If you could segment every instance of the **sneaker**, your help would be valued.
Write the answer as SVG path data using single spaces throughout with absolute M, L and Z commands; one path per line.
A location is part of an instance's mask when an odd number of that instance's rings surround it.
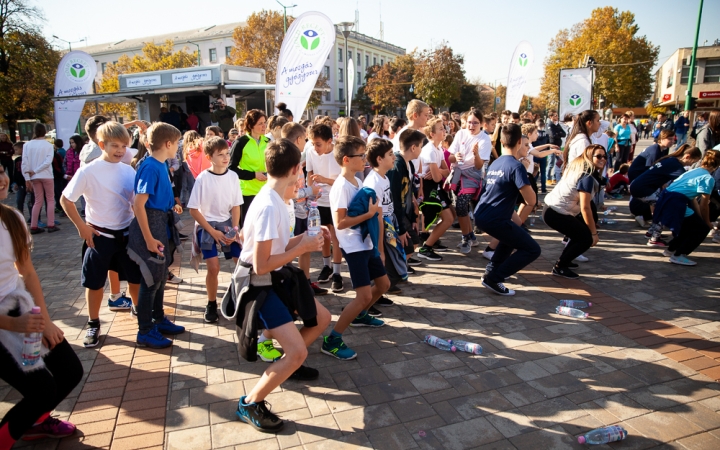
M 131 315 L 137 317 L 138 313 L 137 314 L 137 309 L 135 305 L 131 305 Z
M 432 249 L 437 252 L 442 252 L 447 251 L 450 249 L 449 248 L 441 243 L 441 239 L 440 241 L 439 238 L 433 246 Z
M 189 235 L 184 234 L 182 233 L 178 233 L 179 238 L 181 241 L 185 241 L 189 239 Z
M 108 307 L 110 311 L 126 311 L 131 309 L 133 305 L 130 299 L 128 299 L 125 292 L 122 292 L 116 300 L 108 299 Z
M 63 438 L 74 434 L 76 427 L 72 423 L 52 417 L 49 417 L 40 424 L 35 425 L 25 432 L 23 436 L 23 440 L 34 440 L 46 438 Z
M 100 329 L 100 325 L 99 321 L 88 321 L 88 327 L 86 333 L 83 343 L 85 348 L 91 348 L 96 347 L 99 343 Z
M 483 232 L 477 225 L 473 227 L 473 232 L 475 235 L 479 235 L 483 233 Z
M 324 336 L 321 348 L 321 352 L 341 360 L 351 360 L 357 358 L 357 353 L 347 347 L 340 336 Z
M 459 252 L 464 254 L 468 254 L 471 250 L 471 246 L 467 239 L 463 238 L 461 242 L 457 247 L 459 248 Z
M 355 327 L 381 327 L 385 325 L 384 321 L 374 317 L 368 313 L 364 314 L 366 315 L 356 317 L 351 323 L 350 326 Z
M 47 224 L 41 221 L 38 221 L 38 227 L 41 228 L 46 228 Z
M 379 298 L 375 304 L 381 306 L 393 306 L 394 302 L 390 299 L 384 295 Z
M 623 199 L 623 195 L 621 194 L 613 194 L 610 196 L 614 199 Z
M 218 319 L 217 306 L 217 301 L 213 302 L 208 302 L 205 309 L 204 318 L 204 323 L 213 323 L 218 322 L 219 318 Z
M 342 292 L 344 288 L 343 285 L 343 280 L 341 275 L 339 274 L 334 274 L 332 275 L 332 279 L 331 290 L 334 292 Z
M 553 275 L 565 278 L 571 279 L 575 279 L 579 278 L 579 275 L 571 270 L 570 268 L 561 268 L 557 266 L 554 266 L 551 273 Z
M 645 218 L 644 220 L 643 216 L 635 216 L 635 219 L 639 226 L 644 228 L 647 226 L 646 223 Z
M 160 333 L 165 334 L 175 335 L 183 333 L 186 329 L 182 326 L 176 325 L 167 318 L 167 316 L 164 316 L 163 320 L 156 324 L 157 329 Z
M 486 250 L 482 252 L 482 256 L 488 260 L 492 260 L 493 257 L 495 252 L 494 250 Z
M 690 260 L 684 255 L 676 256 L 674 255 L 670 257 L 670 262 L 675 264 L 687 266 L 693 266 L 697 265 L 697 262 Z
M 276 361 L 282 357 L 282 353 L 275 348 L 272 338 L 262 342 L 258 342 L 257 347 L 257 354 L 262 361 L 267 362 L 272 362 Z
M 418 250 L 418 257 L 426 259 L 432 261 L 441 261 L 443 258 L 434 251 L 432 247 L 424 245 Z
M 31 228 L 30 230 L 30 234 L 35 235 L 35 234 L 44 233 L 45 231 L 45 229 L 43 228 L 38 227 L 34 228 Z
M 410 266 L 418 266 L 422 264 L 423 263 L 419 260 L 411 257 L 407 259 L 407 265 Z
M 269 410 L 266 401 L 255 403 L 245 404 L 246 395 L 239 398 L 236 414 L 240 420 L 252 426 L 260 432 L 273 433 L 280 431 L 284 427 L 284 422 L 276 415 Z
M 713 243 L 720 243 L 720 233 L 716 232 L 713 237 L 712 240 Z
M 469 243 L 470 242 L 471 247 L 476 247 L 480 245 L 480 243 L 477 239 L 473 231 L 473 235 L 472 233 Z
M 483 276 L 482 281 L 482 285 L 495 293 L 499 295 L 507 296 L 511 296 L 515 294 L 515 291 L 510 289 L 506 288 L 503 283 L 499 282 L 495 283 L 488 282 Z
M 646 244 L 647 246 L 662 247 L 667 247 L 668 243 L 664 240 L 660 238 L 655 239 L 651 238 L 650 239 Z
M 402 293 L 402 289 L 396 285 L 391 285 L 389 289 L 387 290 L 386 294 L 394 295 L 398 295 Z M 378 304 L 380 301 L 381 300 L 378 300 Z M 382 296 L 381 299 L 383 298 Z
M 167 283 L 176 284 L 181 284 L 183 281 L 183 279 L 176 276 L 171 272 L 168 272 L 168 274 Z
M 149 332 L 145 333 L 138 332 L 136 342 L 138 346 L 143 347 L 155 348 L 157 349 L 170 347 L 173 341 L 161 335 L 156 324 Z
M 571 262 L 567 265 L 568 268 L 573 269 L 578 268 L 579 266 L 578 264 Z
M 415 269 L 412 267 L 408 266 L 407 269 L 407 274 L 410 275 L 415 275 L 416 273 Z
M 583 255 L 579 255 L 579 256 L 575 258 L 575 261 L 582 262 L 588 262 L 589 260 L 589 258 L 588 258 Z
M 57 231 L 61 231 L 60 230 L 55 224 L 55 226 L 47 227 L 46 229 L 48 233 L 52 233 Z
M 333 274 L 333 269 L 329 266 L 324 266 L 320 273 L 318 277 L 318 283 L 326 283 L 330 281 L 331 277 Z
M 368 310 L 368 315 L 369 315 L 373 317 L 382 317 L 383 313 L 379 310 L 373 306 L 371 306 Z
M 674 252 L 672 252 L 667 249 L 666 249 L 664 250 L 663 251 L 663 255 L 666 257 L 672 257 L 674 254 Z
M 291 379 L 301 381 L 306 381 L 315 380 L 319 378 L 319 371 L 316 369 L 302 365 L 288 378 Z
M 310 284 L 315 296 L 323 295 L 327 294 L 329 292 L 328 289 L 323 288 L 319 286 L 317 282 L 311 282 Z

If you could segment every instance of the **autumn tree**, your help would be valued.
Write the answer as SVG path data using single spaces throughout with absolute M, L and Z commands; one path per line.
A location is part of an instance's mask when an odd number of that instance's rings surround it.
M 435 107 L 447 107 L 460 98 L 462 88 L 465 83 L 464 56 L 454 54 L 453 49 L 444 43 L 433 50 L 425 50 L 416 57 L 415 68 L 413 80 L 415 84 L 415 92 L 418 97 Z
M 550 42 L 548 55 L 544 62 L 544 72 L 540 95 L 548 106 L 557 107 L 559 92 L 559 69 L 576 68 L 586 55 L 594 57 L 597 64 L 595 73 L 594 96 L 603 95 L 611 105 L 634 106 L 647 100 L 652 90 L 652 69 L 658 59 L 659 47 L 654 45 L 644 36 L 638 36 L 639 26 L 635 24 L 635 15 L 629 11 L 620 12 L 616 9 L 608 6 L 593 10 L 590 18 L 573 26 L 570 30 L 564 28 Z
M 415 67 L 415 52 L 396 57 L 395 61 L 388 62 L 382 66 L 377 65 L 369 67 L 366 73 L 366 82 L 363 91 L 371 100 L 373 104 L 373 111 L 377 114 L 383 113 L 392 114 L 399 108 L 404 108 L 415 96 L 412 90 Z
M 59 53 L 47 42 L 39 31 L 37 24 L 45 19 L 40 10 L 31 6 L 27 0 L 0 0 L 0 120 L 6 122 L 13 139 L 16 120 L 34 118 L 45 121 L 50 117 L 55 73 L 60 59 Z
M 235 29 L 233 35 L 234 44 L 229 60 L 229 64 L 265 69 L 266 74 L 266 82 L 273 85 L 276 80 L 277 63 L 284 36 L 283 14 L 276 11 L 263 10 L 249 16 L 244 26 L 240 26 Z M 287 16 L 287 23 L 288 29 L 295 18 L 291 16 Z

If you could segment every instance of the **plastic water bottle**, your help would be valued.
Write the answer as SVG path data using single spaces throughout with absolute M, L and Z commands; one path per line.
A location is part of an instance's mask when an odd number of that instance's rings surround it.
M 238 227 L 236 226 L 232 228 L 228 227 L 225 227 L 226 232 L 225 234 L 225 238 L 234 240 L 236 237 L 238 233 Z
M 531 216 L 529 222 L 529 226 L 533 227 L 535 224 L 535 217 L 533 216 Z
M 480 344 L 473 343 L 469 342 L 460 340 L 455 341 L 450 339 L 449 343 L 456 347 L 457 350 L 473 354 L 478 355 L 482 354 L 483 350 Z
M 586 318 L 590 315 L 582 311 L 583 310 L 568 307 L 564 306 L 557 306 L 556 309 L 556 313 L 558 314 L 576 318 Z
M 618 222 L 612 219 L 601 218 L 598 222 L 601 224 L 612 225 L 616 224 Z
M 42 341 L 42 332 L 34 332 L 32 333 L 26 333 L 23 339 L 22 360 L 22 366 L 30 366 L 35 365 L 40 358 L 40 353 Z M 36 306 L 31 309 L 31 314 L 41 314 L 41 309 Z
M 448 351 L 455 352 L 457 348 L 449 342 L 436 336 L 432 335 L 425 335 L 425 342 L 432 346 L 444 351 Z
M 581 444 L 588 444 L 599 445 L 622 440 L 627 437 L 627 430 L 619 426 L 610 426 L 608 427 L 598 428 L 578 437 L 578 442 Z
M 577 308 L 582 309 L 593 306 L 591 302 L 587 302 L 580 300 L 560 300 L 559 302 L 559 306 L 567 307 L 572 308 Z
M 312 201 L 308 210 L 308 233 L 311 237 L 322 233 L 321 226 L 321 220 L 319 211 L 317 207 L 317 202 Z
M 617 210 L 617 206 L 608 206 L 606 212 L 606 214 L 611 211 L 615 211 Z

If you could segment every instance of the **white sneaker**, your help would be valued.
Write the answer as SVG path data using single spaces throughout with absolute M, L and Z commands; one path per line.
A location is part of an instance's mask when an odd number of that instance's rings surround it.
M 643 217 L 644 216 L 635 216 L 635 219 L 639 226 L 644 228 L 648 226 L 647 225 Z
M 676 256 L 674 255 L 670 257 L 670 262 L 675 264 L 687 266 L 694 266 L 698 263 L 690 260 L 684 255 Z
M 169 273 L 167 280 L 167 283 L 176 284 L 181 284 L 183 281 L 183 279 L 176 276 L 170 272 Z
M 461 253 L 466 254 L 470 253 L 471 249 L 470 243 L 466 240 L 464 238 L 458 246 Z
M 720 243 L 720 230 L 716 230 L 714 235 L 712 239 L 712 242 L 716 243 Z
M 663 256 L 667 257 L 671 257 L 675 254 L 674 253 L 666 249 L 664 250 L 663 251 Z
M 482 252 L 482 256 L 488 260 L 492 260 L 495 251 L 493 250 L 489 250 L 491 251 L 484 251 Z
M 589 260 L 588 258 L 583 255 L 579 255 L 579 256 L 575 258 L 575 261 L 580 262 L 588 262 Z

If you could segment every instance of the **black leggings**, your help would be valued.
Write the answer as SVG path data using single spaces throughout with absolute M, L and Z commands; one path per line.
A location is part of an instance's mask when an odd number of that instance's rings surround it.
M 543 212 L 543 219 L 548 226 L 570 238 L 557 263 L 558 267 L 565 268 L 576 258 L 588 250 L 592 245 L 593 240 L 591 231 L 582 218 L 582 216 L 578 217 L 559 213 L 551 207 L 546 207 Z
M 614 169 L 616 171 L 618 171 L 620 166 L 621 165 L 628 162 L 630 156 L 631 146 L 630 144 L 626 145 L 622 145 L 618 144 L 619 150 L 615 160 Z
M 694 251 L 706 238 L 710 230 L 705 222 L 696 212 L 683 220 L 679 235 L 671 240 L 668 246 L 668 250 L 677 256 L 684 255 L 688 255 Z
M 241 217 L 240 228 L 243 228 L 245 219 L 250 206 L 255 196 L 247 196 L 243 195 L 243 204 L 241 207 Z
M 83 367 L 69 343 L 64 339 L 43 359 L 47 369 L 41 369 L 26 373 L 20 368 L 15 360 L 1 344 L 0 347 L 0 378 L 22 394 L 23 398 L 7 413 L 0 423 L 0 428 L 8 424 L 10 436 L 15 440 L 20 439 L 25 432 L 32 427 L 41 416 L 54 410 L 58 405 L 79 383 L 83 374 Z

